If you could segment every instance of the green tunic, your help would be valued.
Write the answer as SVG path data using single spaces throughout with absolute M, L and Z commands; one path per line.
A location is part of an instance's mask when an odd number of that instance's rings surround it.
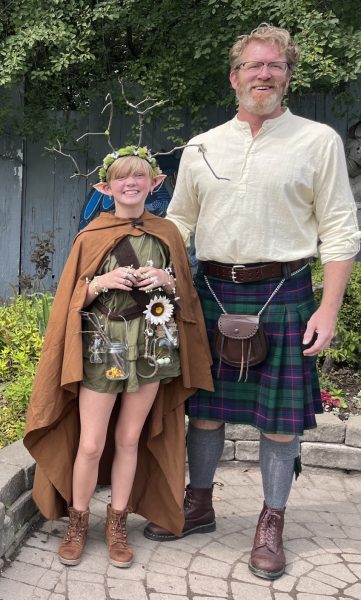
M 111 380 L 106 377 L 106 371 L 109 367 L 106 354 L 100 354 L 103 363 L 94 363 L 90 362 L 91 351 L 89 349 L 94 339 L 94 328 L 88 320 L 83 320 L 83 368 L 84 372 L 83 385 L 87 388 L 104 393 L 119 393 L 123 391 L 134 392 L 138 390 L 140 386 L 151 382 L 170 379 L 180 374 L 180 364 L 178 350 L 172 349 L 172 362 L 168 364 L 162 364 L 153 376 L 154 368 L 143 356 L 145 348 L 145 317 L 141 316 L 126 322 L 110 320 L 93 304 L 85 310 L 95 314 L 103 325 L 106 333 L 112 340 L 128 343 L 127 353 L 129 369 L 129 378 L 121 380 Z M 169 255 L 167 250 L 158 239 L 147 234 L 140 236 L 129 236 L 129 240 L 138 259 L 140 266 L 147 266 L 147 261 L 152 260 L 155 267 L 165 269 L 169 263 Z M 135 305 L 135 301 L 128 292 L 121 290 L 112 290 L 101 295 L 101 301 L 110 311 L 119 313 Z M 118 264 L 114 255 L 110 253 L 103 262 L 97 273 L 99 275 L 117 268 Z M 160 294 L 164 295 L 164 291 L 160 288 L 149 295 L 149 301 L 155 296 Z

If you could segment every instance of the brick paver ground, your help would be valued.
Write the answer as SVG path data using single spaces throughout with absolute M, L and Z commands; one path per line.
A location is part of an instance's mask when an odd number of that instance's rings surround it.
M 157 543 L 143 538 L 144 519 L 136 515 L 129 515 L 129 537 L 136 558 L 130 569 L 118 569 L 109 565 L 103 537 L 106 505 L 109 500 L 109 489 L 97 490 L 91 502 L 90 530 L 83 560 L 77 567 L 65 567 L 58 562 L 56 551 L 66 523 L 62 520 L 44 523 L 27 539 L 13 561 L 4 569 L 0 578 L 0 600 L 265 600 L 322 600 L 334 598 L 340 600 L 361 599 L 361 474 L 357 472 L 348 473 L 340 470 L 304 468 L 301 476 L 294 485 L 287 508 L 284 538 L 287 560 L 286 572 L 278 581 L 270 582 L 257 578 L 249 572 L 247 565 L 256 523 L 262 504 L 261 482 L 258 465 L 224 464 L 217 470 L 216 478 L 224 487 L 215 487 L 214 502 L 217 515 L 217 530 L 211 534 L 194 535 L 173 542 Z

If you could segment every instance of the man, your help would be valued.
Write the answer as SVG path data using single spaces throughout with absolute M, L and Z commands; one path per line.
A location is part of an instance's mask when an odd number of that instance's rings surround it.
M 167 217 L 177 224 L 185 239 L 194 231 L 197 257 L 200 261 L 197 283 L 211 344 L 223 306 L 227 313 L 258 314 L 283 279 L 283 283 L 264 310 L 261 319 L 271 346 L 263 363 L 252 367 L 240 378 L 240 368 L 227 366 L 214 356 L 213 374 L 215 389 L 213 394 L 200 391 L 190 399 L 188 409 L 190 420 L 187 440 L 190 480 L 186 490 L 184 535 L 215 530 L 215 518 L 212 503 L 213 476 L 224 445 L 224 422 L 251 424 L 260 430 L 260 462 L 265 502 L 258 523 L 248 568 L 257 576 L 276 580 L 285 570 L 282 536 L 285 509 L 294 473 L 299 473 L 299 437 L 304 430 L 316 427 L 315 413 L 322 413 L 320 391 L 315 366 L 316 355 L 328 346 L 335 332 L 337 314 L 359 244 L 355 204 L 350 190 L 341 139 L 330 127 L 295 116 L 281 105 L 299 56 L 299 49 L 286 30 L 263 24 L 250 34 L 239 38 L 230 51 L 230 81 L 238 99 L 238 113 L 231 121 L 194 138 L 183 153 L 175 191 Z M 318 253 L 324 266 L 324 285 L 322 301 L 318 309 L 314 303 L 308 260 Z M 175 538 L 152 522 L 145 529 L 146 537 L 160 541 Z

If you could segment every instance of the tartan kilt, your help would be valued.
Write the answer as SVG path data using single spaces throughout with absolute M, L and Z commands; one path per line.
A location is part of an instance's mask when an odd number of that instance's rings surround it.
M 263 363 L 249 368 L 247 381 L 238 383 L 239 369 L 222 363 L 218 377 L 219 362 L 212 351 L 214 361 L 212 371 L 215 389 L 213 393 L 199 389 L 187 402 L 187 413 L 190 418 L 222 421 L 252 425 L 265 433 L 302 435 L 304 430 L 316 427 L 315 413 L 323 413 L 315 357 L 306 357 L 302 355 L 301 343 L 308 319 L 317 308 L 312 289 L 310 268 L 308 266 L 299 273 L 286 280 L 283 285 L 262 314 L 261 321 L 270 344 L 269 352 Z M 211 277 L 207 277 L 211 286 L 227 313 L 242 314 L 257 314 L 267 301 L 281 279 L 276 278 L 252 283 L 238 284 Z M 206 285 L 200 265 L 195 281 L 201 302 L 211 348 L 221 310 Z

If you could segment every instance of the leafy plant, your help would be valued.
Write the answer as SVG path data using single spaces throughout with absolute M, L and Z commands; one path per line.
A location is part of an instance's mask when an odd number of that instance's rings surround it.
M 53 297 L 46 294 L 37 295 L 39 300 L 35 308 L 35 309 L 38 326 L 40 335 L 44 337 L 49 318 L 53 299 Z
M 356 262 L 353 266 L 351 277 L 345 293 L 343 303 L 339 312 L 336 333 L 336 337 L 331 347 L 322 352 L 319 359 L 321 365 L 325 359 L 331 359 L 331 363 L 341 366 L 346 364 L 357 371 L 361 370 L 361 262 Z M 318 288 L 322 281 L 322 267 L 318 261 L 313 265 L 312 272 L 314 285 Z M 316 298 L 320 301 L 322 296 L 322 289 L 315 289 Z
M 51 256 L 55 253 L 54 236 L 54 232 L 48 231 L 43 234 L 41 238 L 37 233 L 31 236 L 35 241 L 34 249 L 29 260 L 35 265 L 36 274 L 34 276 L 29 274 L 21 273 L 19 280 L 19 284 L 22 291 L 26 291 L 27 293 L 31 290 L 34 292 L 39 290 L 43 280 L 51 269 Z M 45 298 L 43 294 L 41 298 Z
M 27 369 L 22 375 L 18 375 L 11 383 L 3 387 L 3 392 L 1 395 L 0 405 L 2 404 L 1 410 L 0 431 L 0 448 L 5 446 L 23 437 L 24 432 L 26 411 L 31 392 L 33 379 L 35 374 L 35 365 L 28 365 Z
M 48 320 L 52 297 L 46 294 L 40 296 L 34 295 L 20 295 L 13 297 L 8 305 L 0 306 L 0 406 L 1 410 L 0 429 L 0 448 L 22 437 L 25 423 L 25 416 L 33 381 L 43 342 L 43 337 Z
M 87 113 L 94 94 L 103 93 L 119 75 L 143 88 L 144 95 L 167 100 L 167 107 L 162 110 L 161 121 L 168 122 L 169 134 L 177 135 L 177 111 L 182 107 L 188 107 L 194 124 L 194 132 L 205 126 L 205 108 L 211 106 L 234 107 L 234 95 L 228 85 L 228 51 L 237 36 L 250 31 L 263 20 L 289 29 L 301 47 L 302 58 L 291 84 L 292 93 L 331 91 L 345 95 L 350 83 L 361 73 L 360 15 L 352 0 L 321 2 L 317 0 L 164 0 L 153 1 L 117 0 L 12 0 L 6 1 L 0 16 L 0 118 L 3 131 L 8 130 L 11 123 L 26 136 L 39 137 L 44 131 L 51 132 L 51 138 L 71 136 L 71 110 Z M 16 103 L 9 89 L 19 83 L 20 97 Z M 23 100 L 23 113 L 18 109 Z

